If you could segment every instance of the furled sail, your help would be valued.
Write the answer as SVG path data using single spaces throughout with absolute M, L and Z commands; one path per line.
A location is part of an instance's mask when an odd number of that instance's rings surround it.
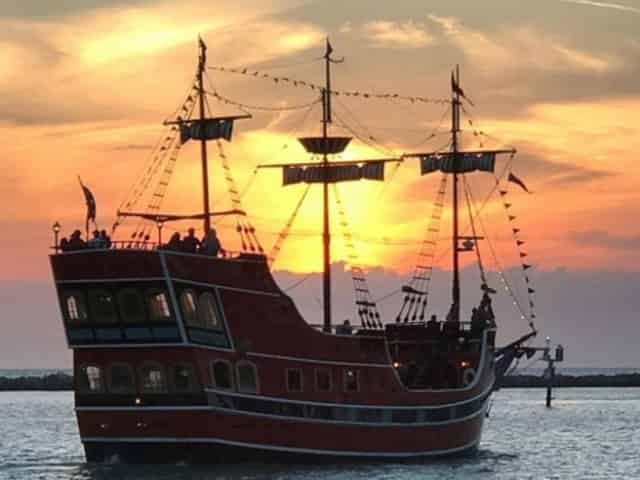
M 335 183 L 347 181 L 352 181 L 364 179 L 382 181 L 384 180 L 384 161 L 374 161 L 370 162 L 366 162 L 361 165 L 352 164 L 346 165 L 310 166 L 303 167 L 295 166 L 283 166 L 283 186 L 300 183 L 323 183 L 325 180 L 325 172 L 327 183 Z
M 470 153 L 461 152 L 457 154 L 456 173 L 466 173 L 478 170 L 488 172 L 494 172 L 496 156 L 496 152 L 477 152 Z M 428 154 L 420 157 L 421 167 L 421 174 L 424 175 L 437 171 L 441 171 L 445 173 L 454 173 L 454 161 L 453 153 L 444 153 Z
M 180 124 L 180 140 L 182 144 L 186 143 L 189 139 L 200 140 L 210 140 L 223 139 L 230 141 L 232 137 L 233 123 L 233 119 L 204 119 L 202 120 L 196 120 L 186 123 Z

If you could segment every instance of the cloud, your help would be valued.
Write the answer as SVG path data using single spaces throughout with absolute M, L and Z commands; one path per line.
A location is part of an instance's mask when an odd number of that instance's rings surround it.
M 362 32 L 365 37 L 372 41 L 375 47 L 396 48 L 419 48 L 424 47 L 433 43 L 433 38 L 427 31 L 424 24 L 419 23 L 415 23 L 411 20 L 402 23 L 382 20 L 367 22 L 362 27 Z
M 635 7 L 619 4 L 607 2 L 599 2 L 587 0 L 559 0 L 565 3 L 569 3 L 573 4 L 582 5 L 601 8 L 617 10 L 625 12 L 640 13 L 640 9 Z
M 569 240 L 584 246 L 590 246 L 601 247 L 610 249 L 629 250 L 636 250 L 640 249 L 640 235 L 616 235 L 605 231 L 597 230 L 588 230 L 586 231 L 571 231 L 568 235 Z
M 275 14 L 290 6 L 280 2 L 262 2 L 258 0 L 239 0 L 219 15 L 197 2 L 188 2 L 179 9 L 166 1 L 147 6 L 125 6 L 85 11 L 73 15 L 46 21 L 5 18 L 0 20 L 0 47 L 4 51 L 0 63 L 0 94 L 5 100 L 0 108 L 0 121 L 22 124 L 85 122 L 126 118 L 156 118 L 160 114 L 158 98 L 164 98 L 166 91 L 183 91 L 194 71 L 196 59 L 196 39 L 200 33 L 210 44 L 210 63 L 227 64 L 250 64 L 288 56 L 320 44 L 325 34 L 311 23 L 277 20 Z M 113 85 L 121 86 L 117 95 L 113 95 Z
M 549 34 L 527 26 L 503 28 L 491 34 L 467 27 L 458 19 L 453 17 L 445 17 L 431 14 L 427 16 L 431 21 L 440 26 L 446 38 L 463 51 L 466 57 L 484 74 L 492 76 L 504 75 L 505 70 L 514 71 L 539 70 L 569 72 L 583 71 L 593 73 L 603 73 L 618 67 L 618 61 L 614 58 L 607 58 L 584 52 L 566 45 L 564 41 Z

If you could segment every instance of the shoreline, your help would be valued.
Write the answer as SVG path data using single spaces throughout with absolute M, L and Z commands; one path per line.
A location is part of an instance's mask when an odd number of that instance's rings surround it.
M 0 377 L 0 392 L 5 391 L 71 391 L 73 387 L 73 376 L 63 373 L 55 373 L 42 376 Z M 593 387 L 597 388 L 618 387 L 640 387 L 640 372 L 630 374 L 618 374 L 608 375 L 602 374 L 577 376 L 557 374 L 553 383 L 554 388 L 586 388 Z M 499 388 L 544 388 L 548 385 L 543 377 L 535 375 L 514 375 L 503 378 Z

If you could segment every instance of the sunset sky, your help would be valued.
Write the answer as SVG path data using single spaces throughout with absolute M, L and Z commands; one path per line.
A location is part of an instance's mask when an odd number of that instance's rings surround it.
M 637 157 L 640 146 L 640 9 L 630 1 L 546 0 L 535 1 L 487 0 L 481 2 L 406 0 L 395 1 L 239 0 L 222 5 L 199 1 L 125 0 L 4 0 L 0 6 L 0 118 L 2 187 L 0 191 L 4 299 L 20 285 L 49 282 L 48 248 L 52 243 L 51 224 L 60 220 L 65 234 L 84 225 L 85 206 L 77 175 L 91 188 L 97 198 L 99 226 L 110 229 L 117 210 L 149 159 L 153 144 L 166 133 L 162 123 L 179 107 L 193 81 L 197 60 L 197 36 L 208 42 L 209 66 L 245 67 L 272 75 L 322 83 L 324 65 L 317 61 L 329 36 L 336 56 L 346 61 L 333 67 L 334 89 L 448 99 L 450 70 L 460 64 L 462 86 L 475 106 L 465 105 L 463 144 L 472 148 L 513 146 L 519 150 L 512 167 L 535 194 L 529 195 L 511 184 L 509 198 L 539 277 L 558 270 L 590 278 L 619 274 L 638 282 L 640 269 L 640 170 Z M 416 160 L 387 169 L 388 183 L 341 184 L 339 188 L 364 266 L 378 266 L 400 279 L 412 269 L 427 223 L 439 176 L 420 177 Z M 309 160 L 295 140 L 296 136 L 321 132 L 319 106 L 310 111 L 254 112 L 254 118 L 236 123 L 233 143 L 223 145 L 240 191 L 252 180 L 243 202 L 268 252 L 304 190 L 303 186 L 282 187 L 278 171 L 262 171 L 251 180 L 256 164 Z M 339 125 L 344 123 L 362 137 L 375 137 L 375 149 L 355 140 L 343 158 L 374 158 L 446 146 L 450 119 L 444 105 L 344 97 L 336 97 L 334 134 L 350 134 Z M 225 97 L 248 105 L 283 107 L 314 102 L 318 92 L 281 82 L 209 70 L 212 87 Z M 274 268 L 301 274 L 320 269 L 321 188 L 314 185 Z M 195 212 L 201 207 L 198 145 L 184 146 L 163 209 L 173 213 Z M 500 199 L 492 197 L 483 216 L 506 267 L 519 264 Z M 230 202 L 215 144 L 210 145 L 213 209 L 228 209 Z M 492 187 L 492 176 L 477 174 L 470 179 L 476 198 L 482 200 Z M 218 225 L 225 246 L 237 246 L 232 220 Z M 334 261 L 346 259 L 335 212 Z M 242 113 L 211 98 L 210 105 L 215 114 Z M 440 267 L 448 269 L 449 256 L 441 256 Z M 450 229 L 447 214 L 442 228 Z M 424 141 L 436 129 L 435 138 Z

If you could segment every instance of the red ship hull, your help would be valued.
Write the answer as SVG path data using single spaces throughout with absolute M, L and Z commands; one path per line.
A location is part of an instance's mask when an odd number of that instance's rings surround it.
M 476 340 L 462 334 L 445 348 L 435 342 L 433 358 L 452 366 L 448 381 L 434 372 L 425 388 L 406 388 L 397 360 L 416 353 L 395 336 L 393 343 L 384 331 L 344 335 L 323 334 L 304 322 L 293 303 L 276 285 L 263 257 L 243 256 L 232 259 L 216 259 L 197 255 L 135 250 L 89 250 L 53 255 L 51 259 L 69 344 L 74 350 L 76 416 L 88 461 L 105 461 L 116 455 L 124 461 L 139 462 L 180 461 L 223 462 L 293 458 L 303 461 L 325 458 L 373 460 L 408 459 L 471 453 L 479 444 L 488 401 L 494 382 L 493 354 L 486 331 Z M 142 296 L 166 294 L 171 314 L 162 322 L 153 323 L 151 312 L 138 321 L 126 316 L 133 310 L 125 295 L 138 288 Z M 214 330 L 189 321 L 183 300 L 192 292 L 196 297 L 211 293 L 220 322 Z M 107 317 L 96 292 L 113 303 L 114 317 Z M 177 377 L 186 372 L 188 383 Z M 472 378 L 463 378 L 471 370 Z

